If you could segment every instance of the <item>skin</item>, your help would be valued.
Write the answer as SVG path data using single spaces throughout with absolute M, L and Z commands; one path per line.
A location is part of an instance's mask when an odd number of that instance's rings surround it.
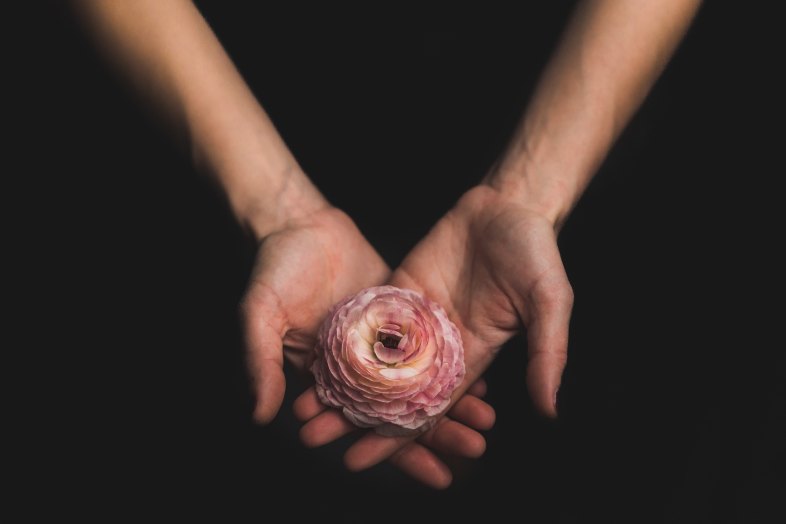
M 451 410 L 432 430 L 418 438 L 389 438 L 367 432 L 348 450 L 344 460 L 350 469 L 360 470 L 387 459 L 417 479 L 435 487 L 446 487 L 451 481 L 450 471 L 433 451 L 472 457 L 483 453 L 486 443 L 479 431 L 493 426 L 494 410 L 481 399 L 486 387 L 480 378 L 502 344 L 522 327 L 526 328 L 530 359 L 526 378 L 534 405 L 546 416 L 556 416 L 556 395 L 567 358 L 568 330 L 573 294 L 556 245 L 557 233 L 614 142 L 662 71 L 699 7 L 699 0 L 587 0 L 579 4 L 504 155 L 478 186 L 466 193 L 449 213 L 441 219 L 392 274 L 345 213 L 333 208 L 306 177 L 196 8 L 188 0 L 118 2 L 85 0 L 74 4 L 110 58 L 159 107 L 186 140 L 198 168 L 213 175 L 225 193 L 238 220 L 259 242 L 257 261 L 242 308 L 251 370 L 257 395 L 255 418 L 263 424 L 271 420 L 280 407 L 284 390 L 283 357 L 302 369 L 317 328 L 332 303 L 365 287 L 385 282 L 421 291 L 444 306 L 463 334 L 468 378 L 454 394 Z M 309 446 L 323 445 L 355 429 L 337 411 L 324 408 L 311 388 L 295 401 L 295 414 L 305 422 L 300 437 Z
M 313 349 L 317 328 L 333 303 L 366 287 L 382 284 L 389 278 L 390 270 L 347 215 L 329 204 L 304 173 L 197 9 L 187 0 L 115 2 L 106 0 L 81 0 L 73 5 L 109 60 L 166 119 L 178 136 L 184 137 L 197 168 L 213 177 L 222 189 L 239 223 L 248 230 L 260 247 L 241 310 L 245 325 L 249 366 L 257 399 L 254 418 L 262 424 L 270 422 L 281 405 L 285 386 L 282 367 L 285 356 L 296 368 L 304 370 L 306 353 Z M 494 410 L 479 398 L 486 387 L 481 382 L 452 408 L 451 417 L 403 451 L 389 456 L 390 461 L 410 475 L 433 487 L 445 487 L 452 481 L 449 469 L 429 448 L 441 453 L 477 457 L 485 450 L 485 440 L 476 430 L 489 429 L 494 423 Z M 306 398 L 295 405 L 302 419 L 314 406 Z M 304 437 L 306 445 L 316 445 L 331 435 L 326 427 L 318 442 Z
M 257 401 L 254 417 L 261 423 L 267 423 L 274 417 L 283 399 L 284 390 L 283 357 L 287 358 L 296 368 L 304 370 L 315 344 L 316 333 L 330 306 L 345 296 L 383 281 L 389 277 L 388 268 L 344 213 L 334 208 L 327 208 L 289 224 L 286 228 L 269 235 L 262 242 L 242 309 L 248 348 L 249 369 L 256 381 Z M 407 448 L 389 457 L 393 463 L 418 480 L 437 488 L 449 485 L 451 478 L 450 470 L 428 447 L 442 453 L 471 457 L 480 456 L 485 449 L 485 440 L 477 430 L 491 429 L 495 418 L 493 408 L 478 398 L 486 386 L 481 384 L 458 401 L 444 421 Z M 312 447 L 324 444 L 356 428 L 336 411 L 331 411 L 332 417 L 321 418 L 304 427 L 300 434 L 305 445 Z M 307 394 L 301 396 L 293 406 L 299 420 L 308 420 L 325 410 L 311 387 Z
M 574 296 L 557 247 L 557 234 L 599 166 L 665 66 L 698 9 L 700 2 L 683 0 L 642 0 L 631 3 L 617 0 L 590 0 L 580 3 L 539 82 L 530 103 L 504 155 L 478 186 L 468 191 L 413 250 L 391 276 L 390 284 L 416 289 L 442 304 L 460 329 L 465 346 L 467 381 L 453 394 L 456 401 L 470 384 L 484 372 L 501 346 L 521 327 L 526 328 L 529 354 L 527 385 L 534 405 L 544 416 L 557 417 L 557 393 L 567 359 L 568 329 Z M 409 448 L 412 439 L 383 437 L 368 432 L 347 451 L 344 461 L 351 470 L 362 470 Z M 329 424 L 333 439 L 352 429 L 345 421 L 339 432 L 340 414 L 326 409 L 306 423 L 301 433 L 313 440 Z

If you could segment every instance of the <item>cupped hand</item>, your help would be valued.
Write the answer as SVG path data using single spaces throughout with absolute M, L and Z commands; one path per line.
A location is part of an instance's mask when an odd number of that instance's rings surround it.
M 261 423 L 268 423 L 279 410 L 284 396 L 285 385 L 283 362 L 285 357 L 298 369 L 305 370 L 314 349 L 317 330 L 334 303 L 367 287 L 378 285 L 386 281 L 390 273 L 388 267 L 366 240 L 349 217 L 338 209 L 326 207 L 285 223 L 284 227 L 266 236 L 260 247 L 242 308 L 248 352 L 248 362 L 256 394 L 255 419 Z M 427 447 L 443 452 L 475 457 L 485 449 L 485 441 L 481 435 L 463 424 L 479 429 L 489 428 L 494 422 L 494 410 L 480 399 L 486 387 L 480 382 L 452 411 L 458 422 L 440 425 L 439 429 L 391 457 L 393 463 L 409 474 L 430 485 L 443 486 L 450 482 L 450 471 Z M 327 409 L 316 399 L 313 388 L 296 402 L 295 412 L 302 419 L 312 418 Z M 326 424 L 309 427 L 304 442 L 311 446 L 337 438 L 329 419 Z M 349 431 L 352 427 L 336 410 L 330 411 L 347 425 L 342 427 Z
M 461 331 L 465 351 L 466 379 L 453 395 L 453 411 L 462 406 L 462 396 L 487 368 L 500 348 L 522 325 L 526 327 L 529 352 L 527 383 L 533 403 L 546 416 L 556 417 L 556 396 L 567 357 L 568 326 L 573 302 L 573 294 L 558 251 L 554 223 L 532 206 L 527 205 L 526 196 L 507 194 L 483 184 L 466 193 L 410 253 L 390 278 L 390 284 L 419 291 L 442 305 Z M 349 469 L 358 470 L 367 468 L 411 446 L 412 437 L 384 437 L 368 431 L 346 452 L 345 461 Z M 311 419 L 300 433 L 306 438 L 336 416 L 326 412 Z M 336 438 L 351 430 L 334 423 L 332 437 Z M 462 441 L 477 440 L 469 428 L 463 428 Z
M 333 207 L 326 207 L 287 222 L 282 228 L 266 236 L 260 246 L 242 308 L 248 354 L 248 363 L 256 393 L 255 419 L 261 423 L 268 423 L 280 409 L 285 388 L 283 361 L 285 356 L 298 369 L 304 370 L 314 349 L 317 329 L 333 304 L 346 296 L 384 281 L 389 275 L 389 268 L 345 213 Z
M 386 455 L 390 462 L 414 478 L 429 486 L 440 489 L 448 487 L 452 481 L 452 473 L 438 455 L 450 455 L 476 459 L 484 453 L 486 446 L 485 438 L 477 431 L 491 429 L 495 421 L 495 413 L 492 407 L 481 399 L 485 395 L 487 388 L 484 379 L 478 379 L 451 408 L 446 416 L 442 417 L 431 429 L 416 439 L 400 439 L 401 445 Z M 352 432 L 363 431 L 363 439 L 376 434 L 368 430 L 362 430 L 351 423 L 339 410 L 325 406 L 318 398 L 315 389 L 311 387 L 297 398 L 294 404 L 295 415 L 305 423 L 300 432 L 301 439 L 307 447 L 318 447 Z

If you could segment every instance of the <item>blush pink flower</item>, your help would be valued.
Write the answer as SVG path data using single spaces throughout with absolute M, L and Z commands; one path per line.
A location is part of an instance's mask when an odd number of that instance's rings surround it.
M 316 380 L 316 390 L 321 402 L 340 409 L 349 420 L 360 427 L 373 427 L 378 433 L 389 436 L 417 434 L 430 428 L 449 405 L 451 394 L 463 379 L 465 372 L 462 341 L 458 330 L 441 306 L 414 291 L 390 286 L 381 286 L 366 289 L 334 305 L 319 331 L 316 348 L 316 358 L 311 368 Z

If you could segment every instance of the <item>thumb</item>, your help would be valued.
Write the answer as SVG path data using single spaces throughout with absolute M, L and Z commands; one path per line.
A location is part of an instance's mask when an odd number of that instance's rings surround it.
M 567 360 L 567 354 L 569 323 L 573 302 L 573 292 L 566 280 L 556 285 L 535 289 L 528 299 L 530 312 L 527 333 L 529 361 L 527 371 L 527 384 L 534 406 L 543 414 L 553 418 L 557 416 L 556 396 Z
M 285 379 L 283 371 L 283 347 L 282 336 L 283 326 L 282 315 L 274 309 L 267 306 L 269 302 L 264 296 L 248 295 L 241 306 L 247 351 L 247 361 L 253 384 L 256 400 L 253 416 L 259 424 L 267 424 L 275 417 L 282 403 L 285 390 Z

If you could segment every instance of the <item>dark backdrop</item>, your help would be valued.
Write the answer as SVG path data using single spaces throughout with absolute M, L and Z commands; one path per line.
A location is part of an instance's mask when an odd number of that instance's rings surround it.
M 193 171 L 186 155 L 103 62 L 64 6 L 54 3 L 29 6 L 28 18 L 7 17 L 5 24 L 19 33 L 11 45 L 10 110 L 16 114 L 4 180 L 10 233 L 7 276 L 21 287 L 10 323 L 23 328 L 24 386 L 11 402 L 32 401 L 22 412 L 33 448 L 15 448 L 24 465 L 15 481 L 39 502 L 26 508 L 152 514 L 155 501 L 174 511 L 244 511 L 260 519 L 291 510 L 294 520 L 337 518 L 345 522 L 484 518 L 547 522 L 760 522 L 783 510 L 784 374 L 781 198 L 772 183 L 783 176 L 781 115 L 772 70 L 782 69 L 781 36 L 765 22 L 775 15 L 731 3 L 706 5 L 682 47 L 576 209 L 559 240 L 576 297 L 568 366 L 560 393 L 560 420 L 548 423 L 533 413 L 525 387 L 526 350 L 522 338 L 512 339 L 488 373 L 489 395 L 499 417 L 483 459 L 455 462 L 455 485 L 441 493 L 421 487 L 387 465 L 357 475 L 344 472 L 340 459 L 348 440 L 313 451 L 301 447 L 289 405 L 308 382 L 289 372 L 285 408 L 269 428 L 250 423 L 252 400 L 244 372 L 237 309 L 254 253 L 211 183 Z M 201 9 L 300 162 L 329 200 L 348 212 L 393 266 L 460 194 L 476 182 L 501 151 L 570 10 L 570 3 L 544 2 L 523 15 L 507 10 L 313 11 L 303 5 L 286 11 L 245 3 L 199 2 Z M 379 196 L 392 179 L 406 203 L 406 214 L 379 213 Z

